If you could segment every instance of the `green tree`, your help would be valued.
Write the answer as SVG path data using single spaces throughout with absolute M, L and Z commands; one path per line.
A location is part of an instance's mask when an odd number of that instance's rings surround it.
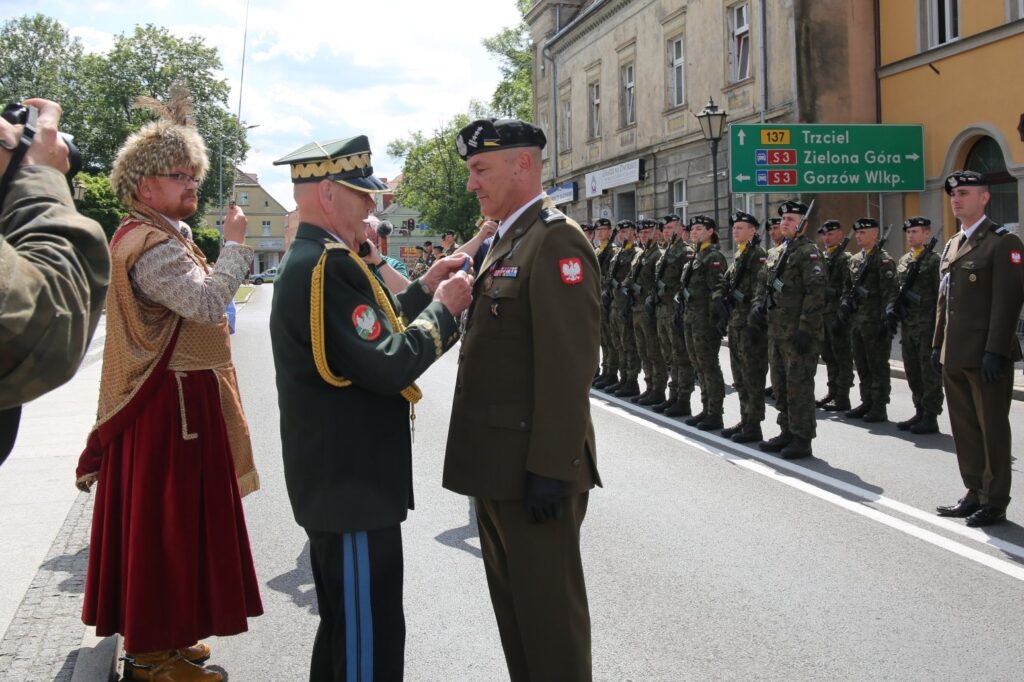
M 465 189 L 469 175 L 465 163 L 456 152 L 455 139 L 458 132 L 470 122 L 467 115 L 459 115 L 427 135 L 419 131 L 412 133 L 408 139 L 391 141 L 386 149 L 389 156 L 404 159 L 403 178 L 394 198 L 399 204 L 416 209 L 421 215 L 421 220 L 437 231 L 453 229 L 462 241 L 472 236 L 480 211 L 477 199 Z
M 533 48 L 529 27 L 523 19 L 518 25 L 505 28 L 497 34 L 482 41 L 485 49 L 498 59 L 502 77 L 492 96 L 491 106 L 497 114 L 518 118 L 525 121 L 533 121 Z M 533 0 L 515 0 L 520 13 L 524 17 L 533 5 Z
M 75 178 L 75 182 L 82 185 L 85 191 L 84 197 L 76 202 L 79 212 L 97 221 L 102 227 L 109 241 L 111 239 L 126 211 L 114 192 L 108 176 L 101 174 L 94 175 L 82 171 Z
M 198 228 L 193 230 L 193 240 L 202 251 L 207 259 L 208 263 L 214 263 L 219 256 L 221 245 L 220 235 L 217 230 L 208 228 Z

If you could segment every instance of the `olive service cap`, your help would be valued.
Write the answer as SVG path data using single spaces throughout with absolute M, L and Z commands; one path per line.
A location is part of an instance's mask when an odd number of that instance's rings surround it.
M 509 148 L 522 147 L 538 147 L 543 149 L 546 144 L 546 136 L 540 128 L 520 120 L 511 118 L 494 119 L 494 118 L 476 120 L 461 130 L 456 138 L 457 152 L 464 160 L 475 154 Z
M 701 225 L 707 228 L 714 229 L 716 228 L 716 224 L 713 218 L 705 215 L 697 215 L 690 219 L 691 228 L 694 225 Z
M 730 218 L 732 223 L 741 222 L 745 222 L 755 227 L 758 227 L 760 223 L 758 219 L 753 215 L 743 211 L 735 211 Z
M 789 213 L 803 215 L 807 215 L 809 211 L 808 206 L 799 202 L 790 200 L 785 202 L 779 206 L 778 211 L 779 216 Z
M 986 186 L 988 184 L 984 175 L 976 171 L 966 170 L 958 170 L 947 176 L 944 182 L 944 189 L 947 194 L 952 194 L 953 189 L 958 186 Z
M 820 227 L 817 232 L 821 234 L 841 229 L 841 225 L 840 221 L 833 219 L 829 219 L 824 222 Z
M 612 225 L 611 221 L 606 218 L 599 218 L 594 222 L 595 228 L 607 227 L 611 227 Z
M 929 218 L 922 216 L 913 216 L 904 221 L 903 228 L 904 231 L 912 227 L 931 227 L 931 221 Z
M 326 179 L 358 191 L 368 193 L 378 193 L 387 190 L 387 186 L 374 176 L 371 164 L 371 152 L 368 139 L 364 134 L 353 138 L 330 140 L 322 143 L 312 142 L 273 162 L 273 165 L 290 165 L 292 183 L 318 182 Z
M 630 220 L 622 220 L 616 225 L 620 230 L 627 229 L 635 229 L 635 223 Z
M 879 228 L 879 224 L 877 220 L 867 217 L 863 217 L 854 222 L 853 229 L 856 231 L 867 229 Z

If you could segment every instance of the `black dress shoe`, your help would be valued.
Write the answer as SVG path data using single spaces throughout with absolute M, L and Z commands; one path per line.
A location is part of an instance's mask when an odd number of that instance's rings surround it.
M 988 505 L 982 505 L 976 511 L 966 518 L 966 525 L 970 527 L 983 527 L 998 524 L 1006 521 L 1006 515 L 1004 510 Z
M 939 516 L 947 517 L 964 518 L 968 517 L 981 508 L 981 505 L 976 501 L 965 498 L 960 499 L 955 505 L 939 506 L 935 508 Z

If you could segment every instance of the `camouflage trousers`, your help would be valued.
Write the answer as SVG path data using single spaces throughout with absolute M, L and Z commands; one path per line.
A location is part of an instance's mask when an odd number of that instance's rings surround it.
M 661 349 L 662 355 L 670 366 L 671 389 L 676 397 L 684 399 L 688 401 L 693 391 L 695 374 L 693 365 L 687 350 L 684 337 L 678 333 L 673 322 L 673 312 L 664 306 L 658 308 L 657 321 L 657 334 Z
M 633 328 L 641 364 L 648 386 L 656 391 L 664 391 L 667 384 L 667 369 L 657 335 L 655 322 L 651 320 L 642 307 L 633 309 Z
M 779 371 L 773 359 L 774 355 L 774 350 L 775 342 L 770 336 L 767 345 L 767 350 L 769 362 L 769 375 L 770 385 L 774 391 L 779 384 Z
M 601 355 L 602 360 L 601 363 L 602 373 L 618 373 L 620 362 L 619 356 L 613 341 L 613 330 L 610 320 L 610 311 L 606 313 L 603 306 L 601 312 L 600 333 Z
M 719 354 L 721 346 L 721 338 L 707 315 L 687 315 L 685 328 L 686 344 L 700 378 L 701 398 L 704 413 L 712 415 L 721 415 L 723 411 L 724 393 L 724 380 L 720 365 Z
M 814 339 L 811 350 L 805 354 L 797 353 L 787 335 L 774 337 L 771 352 L 771 366 L 778 374 L 775 386 L 776 406 L 779 412 L 777 421 L 783 432 L 788 431 L 797 436 L 809 440 L 816 436 L 816 420 L 814 386 L 820 340 Z
M 749 326 L 742 317 L 742 321 L 733 321 L 728 328 L 730 362 L 733 378 L 739 396 L 741 420 L 744 424 L 760 424 L 765 418 L 765 382 L 769 361 L 766 335 L 761 329 L 755 329 L 753 334 L 748 334 Z
M 640 366 L 640 359 L 637 351 L 635 335 L 632 324 L 628 324 L 623 317 L 623 312 L 625 308 L 625 304 L 621 296 L 616 296 L 615 300 L 612 305 L 609 317 L 609 324 L 612 330 L 612 340 L 615 352 L 619 360 L 619 369 L 627 379 L 637 379 Z
M 821 356 L 827 368 L 828 386 L 829 393 L 843 392 L 847 393 L 853 385 L 853 363 L 850 331 L 847 326 L 835 332 L 830 324 L 834 315 L 826 314 L 824 341 L 821 352 Z
M 912 393 L 915 408 L 921 408 L 932 414 L 942 414 L 944 395 L 941 373 L 935 371 L 931 364 L 931 343 L 933 330 L 929 328 L 913 329 L 904 324 L 901 331 L 901 351 L 908 383 Z
M 889 360 L 892 337 L 887 334 L 881 339 L 878 334 L 879 326 L 875 321 L 851 325 L 851 341 L 854 360 L 859 381 L 859 390 L 861 402 L 866 405 L 882 408 L 889 403 L 891 389 Z

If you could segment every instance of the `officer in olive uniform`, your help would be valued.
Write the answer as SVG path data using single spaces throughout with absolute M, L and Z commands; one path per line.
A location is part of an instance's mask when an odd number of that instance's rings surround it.
M 764 222 L 766 232 L 767 252 L 770 255 L 772 249 L 778 248 L 785 243 L 780 227 L 781 221 L 781 217 L 770 217 Z M 768 343 L 769 371 L 770 384 L 764 391 L 766 397 L 774 399 L 775 395 L 774 391 L 774 387 L 778 385 L 778 371 L 771 363 L 771 359 L 774 355 L 773 350 L 774 342 L 769 336 Z
M 758 444 L 762 451 L 779 453 L 785 460 L 813 456 L 811 442 L 816 435 L 816 419 L 814 399 L 814 381 L 819 350 L 823 337 L 822 329 L 824 304 L 825 275 L 823 257 L 816 245 L 805 236 L 804 229 L 809 207 L 796 201 L 787 201 L 779 207 L 781 232 L 786 242 L 768 252 L 765 276 L 759 281 L 750 320 L 762 328 L 767 327 L 769 342 L 774 342 L 771 352 L 771 365 L 778 372 L 775 397 L 781 431 L 779 435 Z
M 768 367 L 767 338 L 761 330 L 750 326 L 749 319 L 750 308 L 756 292 L 757 284 L 764 276 L 767 256 L 765 251 L 758 243 L 759 220 L 749 213 L 738 211 L 731 216 L 734 241 L 737 245 L 735 260 L 727 271 L 721 287 L 715 294 L 715 308 L 719 325 L 727 329 L 731 369 L 739 397 L 741 418 L 738 424 L 722 430 L 722 435 L 738 443 L 760 442 L 763 438 L 761 426 L 765 415 L 765 380 Z
M 683 269 L 694 253 L 689 245 L 689 229 L 676 214 L 668 214 L 663 218 L 666 230 L 671 232 L 670 242 L 655 269 L 655 288 L 657 300 L 656 310 L 658 337 L 663 356 L 670 368 L 671 382 L 667 399 L 663 402 L 652 406 L 654 411 L 669 416 L 687 416 L 691 415 L 690 400 L 694 385 L 694 368 L 685 345 L 683 315 L 677 300 L 679 293 Z
M 915 408 L 914 416 L 896 425 L 901 430 L 908 430 L 918 435 L 938 432 L 937 416 L 942 412 L 943 395 L 941 374 L 932 367 L 930 359 L 938 294 L 940 257 L 934 250 L 930 218 L 915 216 L 906 220 L 903 225 L 908 250 L 898 262 L 894 297 L 886 305 L 886 316 L 892 333 L 900 325 L 902 357 Z
M 612 228 L 611 221 L 605 218 L 601 218 L 594 222 L 597 241 L 596 253 L 601 271 L 602 304 L 601 309 L 601 372 L 592 384 L 593 388 L 600 390 L 619 381 L 618 374 L 620 367 L 620 360 L 613 339 L 613 329 L 610 318 L 611 306 L 614 294 L 611 284 L 612 265 L 619 248 L 615 243 L 615 233 Z
M 659 244 L 657 221 L 646 219 L 641 222 L 641 233 L 644 244 L 644 252 L 640 259 L 632 282 L 635 295 L 633 313 L 634 332 L 644 371 L 647 391 L 631 400 L 639 405 L 648 406 L 664 402 L 668 378 L 667 367 L 657 335 L 657 325 L 656 308 L 657 304 L 655 271 L 658 263 L 665 251 Z
M 1005 521 L 1011 486 L 1011 435 L 1009 416 L 1014 374 L 1013 364 L 1023 356 L 1015 331 L 1024 298 L 1024 246 L 1019 238 L 1003 226 L 995 224 L 984 214 L 990 195 L 985 177 L 975 171 L 957 171 L 946 178 L 944 186 L 954 215 L 963 227 L 945 246 L 940 263 L 940 285 L 932 356 L 934 365 L 941 368 L 958 462 L 966 493 L 956 504 L 937 507 L 938 515 L 963 518 L 970 527 L 988 526 Z
M 686 343 L 701 380 L 702 411 L 686 420 L 687 424 L 706 431 L 721 429 L 723 425 L 724 382 L 719 357 L 722 337 L 715 319 L 711 295 L 722 286 L 727 264 L 725 257 L 719 249 L 715 222 L 713 218 L 701 215 L 693 218 L 691 222 L 691 231 L 696 252 L 692 260 L 687 264 L 681 277 L 681 296 L 685 303 L 684 323 Z
M 403 679 L 405 630 L 402 603 L 402 545 L 400 525 L 413 505 L 410 411 L 421 395 L 413 381 L 458 340 L 458 316 L 471 300 L 469 276 L 458 271 L 465 256 L 446 259 L 395 297 L 383 286 L 355 250 L 363 245 L 371 258 L 380 254 L 366 244 L 363 218 L 374 206 L 373 194 L 386 188 L 373 174 L 367 136 L 306 145 L 274 163 L 291 165 L 296 200 L 303 219 L 280 267 L 273 297 L 270 326 L 278 393 L 285 478 L 295 519 L 309 536 L 311 561 L 321 621 L 313 648 L 310 679 L 344 679 L 346 668 L 372 669 L 375 681 Z M 361 604 L 349 594 L 349 588 L 369 598 Z M 358 617 L 365 619 L 363 628 L 352 627 Z
M 879 222 L 871 218 L 861 218 L 854 223 L 855 238 L 861 250 L 851 258 L 851 284 L 844 293 L 847 301 L 856 301 L 848 319 L 851 335 L 851 345 L 858 378 L 861 404 L 845 413 L 846 418 L 860 418 L 869 423 L 887 422 L 887 409 L 891 388 L 889 361 L 892 341 L 885 315 L 885 304 L 892 299 L 895 289 L 896 266 L 894 260 L 879 244 Z M 870 256 L 877 249 L 877 254 Z
M 599 361 L 600 271 L 595 253 L 576 223 L 558 211 L 541 190 L 543 133 L 538 127 L 512 119 L 474 121 L 459 133 L 456 143 L 470 170 L 467 189 L 477 194 L 483 214 L 501 221 L 498 235 L 481 268 L 460 357 L 442 481 L 450 491 L 475 496 L 481 548 L 491 598 L 511 680 L 589 681 L 592 677 L 590 622 L 579 542 L 590 489 L 599 483 L 589 397 L 593 372 Z
M 816 402 L 817 406 L 828 411 L 846 411 L 851 409 L 849 394 L 853 384 L 853 361 L 849 325 L 832 324 L 837 316 L 841 294 L 850 287 L 851 270 L 850 265 L 851 256 L 846 248 L 850 238 L 843 235 L 840 221 L 827 219 L 818 230 L 822 240 L 827 272 L 827 285 L 825 294 L 824 339 L 821 356 L 827 368 L 828 392 L 824 397 Z
M 644 251 L 634 243 L 635 224 L 630 220 L 622 220 L 617 225 L 621 245 L 612 263 L 611 280 L 613 295 L 609 316 L 613 342 L 619 359 L 620 377 L 618 382 L 606 386 L 603 390 L 618 397 L 631 397 L 639 395 L 638 375 L 640 370 L 640 360 L 632 324 L 632 305 L 629 301 L 631 292 L 626 283 L 634 266 Z

